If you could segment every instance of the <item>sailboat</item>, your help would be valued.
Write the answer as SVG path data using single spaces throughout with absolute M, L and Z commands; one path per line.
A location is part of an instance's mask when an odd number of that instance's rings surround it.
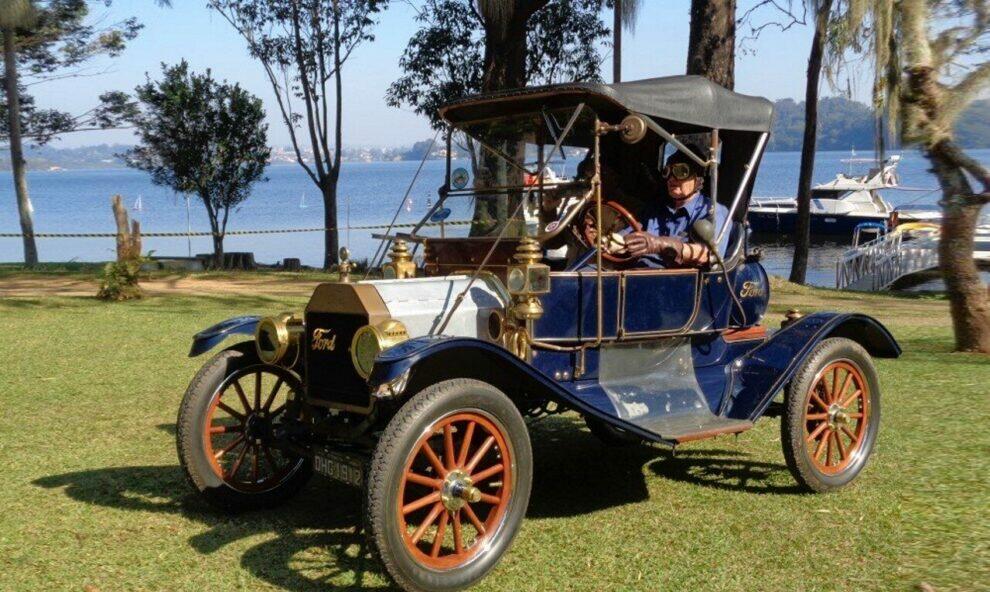
M 308 207 L 306 203 L 305 197 L 306 197 L 304 192 L 301 196 L 301 197 L 298 208 L 302 209 L 306 209 Z
M 134 203 L 131 209 L 136 212 L 143 212 L 143 205 L 142 196 L 143 195 L 139 194 Z

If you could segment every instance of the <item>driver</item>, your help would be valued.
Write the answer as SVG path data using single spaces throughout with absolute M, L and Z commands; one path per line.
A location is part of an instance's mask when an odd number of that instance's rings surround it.
M 668 158 L 662 170 L 662 177 L 666 180 L 667 194 L 647 204 L 640 217 L 644 230 L 632 232 L 625 236 L 625 247 L 627 252 L 637 259 L 638 266 L 650 268 L 699 267 L 708 265 L 711 257 L 709 249 L 691 233 L 692 224 L 699 219 L 707 217 L 713 201 L 701 192 L 704 185 L 704 169 L 686 154 L 678 151 Z M 715 229 L 721 228 L 727 216 L 727 209 L 723 205 L 715 203 Z M 689 145 L 689 149 L 696 154 L 704 154 L 702 150 Z M 717 247 L 724 251 L 726 238 Z

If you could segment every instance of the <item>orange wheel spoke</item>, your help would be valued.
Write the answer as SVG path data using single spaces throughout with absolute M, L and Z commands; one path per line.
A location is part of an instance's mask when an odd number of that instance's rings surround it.
M 433 543 L 431 551 L 431 557 L 438 558 L 446 533 L 446 527 L 450 516 L 448 512 L 444 511 L 441 516 L 440 521 Z
M 462 509 L 467 516 L 469 520 L 474 526 L 477 531 L 479 536 L 484 535 L 486 531 L 485 527 L 474 512 L 470 505 L 464 505 Z
M 504 468 L 504 464 L 500 463 L 470 476 L 472 481 L 476 484 L 494 475 L 501 473 Z
M 457 466 L 461 467 L 464 466 L 467 461 L 468 455 L 470 450 L 470 446 L 476 424 L 474 421 L 470 421 L 466 429 L 464 437 L 462 441 L 459 455 L 457 461 Z
M 236 378 L 232 383 L 244 409 L 245 413 L 249 413 L 252 409 L 244 392 L 238 380 Z
M 238 456 L 233 465 L 230 469 L 228 473 L 226 474 L 225 479 L 233 478 L 239 468 L 245 457 L 247 452 L 250 447 L 248 446 L 244 446 Z
M 411 482 L 428 487 L 439 489 L 443 482 L 439 479 L 432 478 L 416 473 L 410 472 L 406 474 L 406 479 Z
M 465 469 L 469 474 L 472 473 L 477 465 L 495 441 L 495 436 L 489 436 L 482 444 L 477 451 L 468 464 Z
M 823 438 L 819 441 L 818 445 L 814 451 L 813 458 L 817 460 L 820 456 L 830 438 L 830 431 L 826 431 Z M 826 427 L 827 429 L 827 424 L 824 424 Z
M 242 422 L 245 420 L 245 415 L 242 413 L 236 411 L 221 401 L 218 404 L 218 408 L 222 409 L 230 415 Z
M 483 502 L 494 505 L 498 505 L 501 501 L 501 497 L 494 496 L 489 494 L 481 493 L 480 496 L 480 501 Z
M 244 435 L 239 436 L 225 447 L 216 453 L 215 454 L 215 458 L 219 460 L 222 456 L 233 449 L 240 444 L 244 442 Z
M 863 390 L 857 389 L 844 401 L 840 403 L 841 407 L 845 408 L 852 404 L 862 393 Z
M 842 447 L 840 432 L 834 430 L 833 434 L 835 441 L 836 446 L 839 459 L 844 461 L 847 457 L 846 450 Z
M 283 383 L 283 379 L 279 377 L 276 382 L 269 394 L 268 398 L 262 408 L 267 412 L 270 408 L 273 402 Z
M 847 370 L 845 378 L 840 389 L 837 391 L 835 401 L 839 402 L 846 392 L 851 381 L 853 377 L 853 374 Z
M 828 410 L 828 406 L 829 407 L 815 391 L 815 389 L 812 389 L 810 395 L 811 393 L 811 399 L 819 405 L 823 409 Z
M 828 399 L 829 403 L 834 403 L 838 395 L 837 389 L 838 387 L 838 377 L 840 368 L 837 366 L 833 369 L 832 376 L 832 381 Z
M 405 515 L 415 511 L 433 503 L 439 502 L 441 498 L 440 492 L 434 492 L 402 507 L 402 513 Z
M 273 474 L 279 473 L 278 472 L 277 464 L 272 456 L 270 448 L 266 447 L 264 449 L 266 460 L 271 469 Z
M 433 523 L 444 509 L 443 503 L 436 503 L 431 511 L 423 522 L 414 533 L 411 539 L 413 543 L 417 543 L 422 537 L 426 531 Z
M 462 553 L 464 549 L 463 544 L 462 531 L 462 527 L 460 515 L 460 510 L 454 513 L 453 523 L 453 527 L 455 551 L 458 554 Z
M 451 424 L 446 424 L 443 429 L 444 451 L 444 455 L 445 465 L 448 470 L 452 470 L 455 466 L 456 458 L 454 450 L 453 437 L 453 430 Z
M 241 433 L 243 430 L 243 426 L 239 425 L 235 426 L 222 426 L 212 425 L 209 429 L 209 434 L 236 433 Z
M 850 438 L 851 442 L 851 447 L 855 447 L 858 443 L 859 438 L 845 426 L 841 426 L 841 430 Z
M 828 413 L 816 413 L 814 414 L 806 414 L 805 419 L 809 421 L 818 420 L 828 420 Z
M 806 440 L 809 443 L 815 441 L 822 432 L 828 427 L 828 422 L 822 421 L 815 429 L 814 431 L 810 433 Z M 815 456 L 817 457 L 817 452 Z
M 441 477 L 445 477 L 447 475 L 447 471 L 427 440 L 423 445 L 421 449 L 431 464 Z
M 262 375 L 261 371 L 256 372 L 255 389 L 254 405 L 253 409 L 255 410 L 260 409 L 261 405 L 261 397 Z
M 846 416 L 852 419 L 860 419 L 864 417 L 864 414 L 861 412 L 858 412 L 854 413 L 850 413 Z

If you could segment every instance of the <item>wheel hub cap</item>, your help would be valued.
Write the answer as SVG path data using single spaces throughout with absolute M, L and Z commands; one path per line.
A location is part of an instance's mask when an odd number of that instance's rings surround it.
M 461 470 L 455 470 L 450 472 L 444 480 L 441 490 L 441 499 L 444 505 L 448 510 L 455 511 L 463 507 L 465 503 L 477 503 L 481 498 L 481 493 L 479 489 L 473 486 L 473 483 L 467 473 Z

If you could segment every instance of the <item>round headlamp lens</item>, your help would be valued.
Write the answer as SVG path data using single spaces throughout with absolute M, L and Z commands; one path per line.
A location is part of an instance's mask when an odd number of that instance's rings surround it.
M 374 364 L 374 359 L 381 350 L 379 338 L 373 327 L 367 326 L 361 329 L 355 334 L 352 347 L 352 355 L 356 371 L 364 378 L 369 378 Z

